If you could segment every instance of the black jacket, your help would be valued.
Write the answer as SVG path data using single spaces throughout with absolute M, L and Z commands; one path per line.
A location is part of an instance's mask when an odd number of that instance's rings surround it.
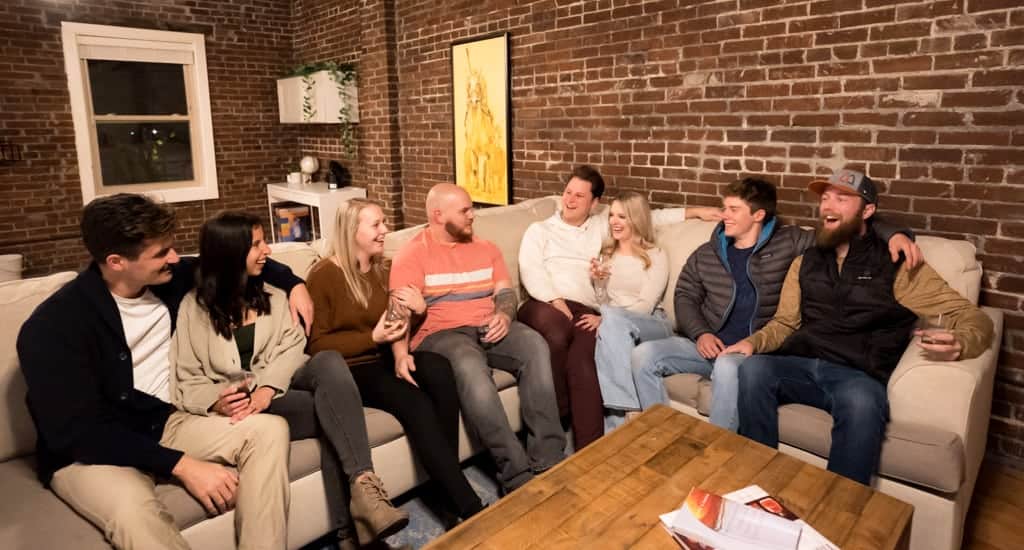
M 27 403 L 37 430 L 38 477 L 47 486 L 55 471 L 74 462 L 135 467 L 149 473 L 168 477 L 183 453 L 159 445 L 166 421 L 175 408 L 171 404 L 134 389 L 132 352 L 127 345 L 118 309 L 97 265 L 92 265 L 38 306 L 21 328 L 17 342 L 20 366 L 28 386 Z M 169 308 L 173 334 L 179 304 L 186 293 L 194 287 L 196 258 L 183 258 L 173 268 L 171 282 L 149 288 Z M 301 281 L 284 265 L 268 260 L 263 275 L 272 284 L 288 290 Z

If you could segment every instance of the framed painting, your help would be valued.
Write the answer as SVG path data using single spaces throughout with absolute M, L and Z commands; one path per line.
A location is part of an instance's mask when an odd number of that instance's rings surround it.
M 466 189 L 475 203 L 494 205 L 507 205 L 511 203 L 511 158 L 509 36 L 508 32 L 501 32 L 454 42 L 451 47 L 454 132 L 453 147 L 453 165 L 456 185 Z

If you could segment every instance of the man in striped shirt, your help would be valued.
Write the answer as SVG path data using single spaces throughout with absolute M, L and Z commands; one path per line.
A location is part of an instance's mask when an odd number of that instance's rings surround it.
M 428 193 L 426 204 L 428 226 L 401 249 L 393 260 L 390 275 L 390 288 L 412 285 L 422 293 L 427 305 L 425 317 L 409 341 L 398 341 L 393 346 L 397 377 L 415 368 L 409 351 L 419 349 L 444 355 L 452 364 L 464 417 L 497 462 L 499 480 L 506 491 L 515 489 L 563 459 L 565 441 L 558 414 L 550 366 L 549 349 L 541 335 L 515 319 L 517 301 L 503 257 L 494 243 L 473 236 L 473 204 L 465 190 L 451 184 L 437 184 Z M 522 417 L 528 431 L 527 450 L 522 448 L 508 422 L 491 375 L 490 367 L 507 371 L 517 377 Z

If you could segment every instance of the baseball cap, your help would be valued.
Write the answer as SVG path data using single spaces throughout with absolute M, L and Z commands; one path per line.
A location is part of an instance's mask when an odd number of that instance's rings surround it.
M 878 194 L 876 185 L 871 179 L 861 172 L 847 169 L 836 170 L 828 180 L 815 180 L 809 184 L 808 189 L 818 194 L 823 194 L 828 186 L 833 186 L 842 192 L 860 196 L 869 204 L 878 204 Z

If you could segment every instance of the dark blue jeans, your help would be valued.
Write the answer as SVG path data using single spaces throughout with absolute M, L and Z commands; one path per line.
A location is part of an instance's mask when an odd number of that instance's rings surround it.
M 809 405 L 829 412 L 833 419 L 828 465 L 828 470 L 867 485 L 876 470 L 889 416 L 886 388 L 882 383 L 859 370 L 818 359 L 790 356 L 755 355 L 747 359 L 740 370 L 739 385 L 739 408 L 740 434 L 773 448 L 778 446 L 778 406 L 790 403 Z

